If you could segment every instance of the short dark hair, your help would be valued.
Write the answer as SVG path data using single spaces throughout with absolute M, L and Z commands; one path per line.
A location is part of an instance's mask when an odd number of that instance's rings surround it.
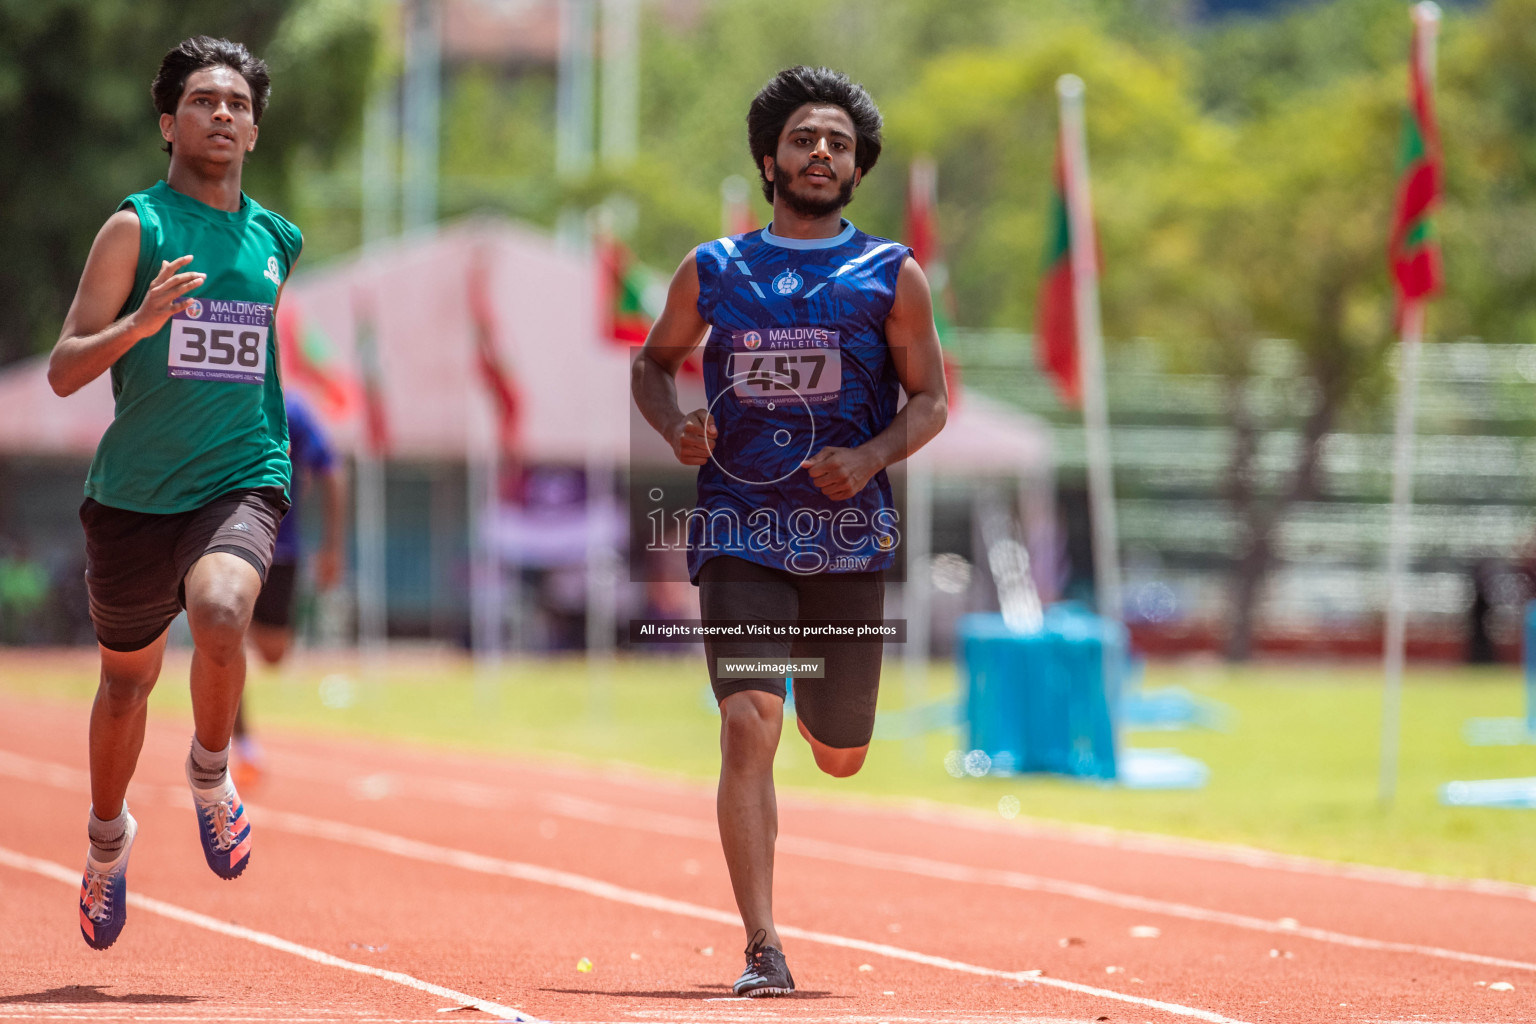
M 243 44 L 209 36 L 195 36 L 184 40 L 165 54 L 151 86 L 151 96 L 158 113 L 174 115 L 189 77 L 197 71 L 221 65 L 230 67 L 244 78 L 251 90 L 253 121 L 259 124 L 270 94 L 270 76 L 267 64 L 250 53 Z M 172 146 L 168 142 L 164 149 L 170 154 Z
M 826 67 L 809 67 L 801 65 L 782 70 L 763 87 L 751 103 L 747 118 L 750 151 L 762 182 L 764 196 L 771 203 L 773 199 L 773 185 L 766 175 L 762 158 L 776 155 L 779 138 L 790 116 L 807 102 L 838 106 L 849 115 L 856 133 L 855 162 L 861 172 L 867 174 L 877 162 L 882 148 L 881 132 L 883 121 L 875 104 L 865 89 L 841 73 Z

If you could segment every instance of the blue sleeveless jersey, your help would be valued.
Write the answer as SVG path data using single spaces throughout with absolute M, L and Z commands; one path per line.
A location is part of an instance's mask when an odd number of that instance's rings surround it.
M 711 328 L 702 357 L 706 395 L 719 432 L 711 459 L 698 472 L 698 503 L 688 522 L 688 568 L 695 581 L 704 562 L 719 554 L 802 574 L 889 569 L 900 534 L 889 481 L 883 469 L 853 498 L 834 502 L 817 489 L 801 462 L 828 446 L 851 448 L 864 444 L 889 426 L 896 414 L 899 383 L 883 328 L 894 301 L 898 272 L 912 250 L 896 242 L 869 236 L 845 221 L 835 237 L 809 240 L 782 238 L 765 230 L 720 239 L 697 247 L 696 262 L 700 287 L 698 311 Z

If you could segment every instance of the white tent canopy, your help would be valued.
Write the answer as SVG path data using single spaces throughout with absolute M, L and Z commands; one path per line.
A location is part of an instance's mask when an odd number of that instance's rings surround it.
M 471 429 L 493 421 L 488 388 L 476 366 L 475 329 L 469 302 L 470 269 L 476 258 L 485 261 L 497 352 L 519 400 L 519 439 L 525 459 L 545 462 L 670 463 L 670 451 L 631 411 L 628 348 L 602 337 L 598 267 L 589 254 L 563 250 L 542 234 L 502 220 L 475 220 L 454 225 L 432 236 L 400 239 L 308 272 L 303 265 L 283 295 L 306 328 L 325 337 L 335 363 L 354 379 L 359 378 L 357 332 L 360 315 L 371 321 L 378 356 L 380 391 L 392 442 L 389 456 L 416 459 L 462 459 L 472 445 Z M 0 372 L 0 454 L 89 456 L 112 417 L 112 400 L 106 374 L 65 400 L 54 395 L 46 380 L 46 360 L 38 358 Z M 916 457 L 940 475 L 1048 475 L 1052 457 L 1049 427 L 973 392 L 957 396 L 946 430 Z M 339 448 L 353 451 L 364 435 L 362 408 L 328 426 Z M 680 381 L 680 401 L 704 404 L 697 377 Z M 306 386 L 290 373 L 290 383 L 302 393 Z

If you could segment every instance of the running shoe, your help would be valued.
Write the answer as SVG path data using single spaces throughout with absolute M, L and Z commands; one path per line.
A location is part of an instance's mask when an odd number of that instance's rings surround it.
M 208 866 L 218 876 L 227 880 L 238 878 L 249 862 L 251 847 L 251 828 L 241 800 L 231 777 L 227 771 L 222 783 L 210 789 L 202 789 L 191 782 L 191 760 L 187 763 L 189 783 L 198 820 L 200 839 Z
M 745 951 L 746 965 L 744 973 L 734 984 L 733 991 L 736 996 L 759 997 L 791 995 L 794 991 L 794 982 L 782 953 L 779 949 L 765 945 L 766 930 L 758 929 Z
M 97 950 L 105 950 L 116 941 L 124 926 L 126 918 L 126 869 L 137 830 L 136 820 L 129 814 L 124 843 L 117 855 L 108 862 L 97 862 L 93 848 L 88 854 L 79 901 L 80 923 L 82 934 L 88 945 Z

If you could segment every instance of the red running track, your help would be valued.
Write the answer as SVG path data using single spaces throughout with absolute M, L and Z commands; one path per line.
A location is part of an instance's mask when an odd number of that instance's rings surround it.
M 272 770 L 261 792 L 247 795 L 255 842 L 250 870 L 235 883 L 217 880 L 202 862 L 181 768 L 191 724 L 154 716 L 129 801 L 141 825 L 128 874 L 133 897 L 123 938 L 106 953 L 90 951 L 79 938 L 75 903 L 88 805 L 83 707 L 0 698 L 0 1020 L 203 1022 L 364 1022 L 526 1018 L 553 1021 L 706 1024 L 767 1021 L 891 1024 L 1036 1022 L 1536 1022 L 1536 889 L 1334 865 L 1198 843 L 998 819 L 951 810 L 784 796 L 782 800 L 776 911 L 800 992 L 792 1000 L 731 1000 L 744 942 L 713 826 L 713 788 L 629 772 L 514 761 L 360 742 L 265 735 Z

